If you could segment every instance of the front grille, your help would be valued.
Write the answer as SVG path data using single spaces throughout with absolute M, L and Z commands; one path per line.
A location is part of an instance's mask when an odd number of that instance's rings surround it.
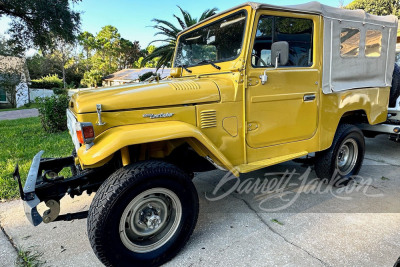
M 216 111 L 214 110 L 203 110 L 205 111 L 201 111 L 200 120 L 201 128 L 203 129 L 215 127 L 217 126 L 217 118 Z

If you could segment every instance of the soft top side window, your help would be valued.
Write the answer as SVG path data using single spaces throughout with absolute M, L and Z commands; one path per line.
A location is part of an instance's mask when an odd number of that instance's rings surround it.
M 340 51 L 340 55 L 343 57 L 358 57 L 360 48 L 360 30 L 356 28 L 343 28 L 341 29 L 340 38 L 340 44 L 341 42 Z
M 367 57 L 380 57 L 381 53 L 382 39 L 382 32 L 378 30 L 367 30 L 366 33 L 365 53 L 366 58 Z
M 271 47 L 272 43 L 280 41 L 287 41 L 289 44 L 289 61 L 284 67 L 308 67 L 312 66 L 313 60 L 312 56 L 313 38 L 313 21 L 309 19 L 275 16 L 261 15 L 258 23 L 257 30 L 253 48 L 251 61 L 253 67 L 272 67 L 271 56 Z

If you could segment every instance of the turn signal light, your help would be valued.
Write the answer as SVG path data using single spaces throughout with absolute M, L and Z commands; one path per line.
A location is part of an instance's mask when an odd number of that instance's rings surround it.
M 82 144 L 89 144 L 93 142 L 95 138 L 95 134 L 93 126 L 93 124 L 89 122 L 77 122 L 76 125 L 76 130 L 78 141 Z
M 394 131 L 396 134 L 400 133 L 400 127 L 396 127 L 395 129 L 394 127 Z

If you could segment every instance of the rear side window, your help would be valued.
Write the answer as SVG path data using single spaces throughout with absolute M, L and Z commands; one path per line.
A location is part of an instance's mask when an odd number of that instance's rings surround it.
M 382 32 L 378 30 L 367 30 L 366 35 L 366 40 L 365 53 L 366 57 L 380 57 L 381 53 L 382 36 Z
M 308 67 L 312 65 L 313 21 L 308 19 L 273 16 L 268 16 L 264 15 L 259 18 L 256 35 L 252 52 L 252 63 L 253 67 L 272 67 L 271 56 L 271 47 L 272 43 L 280 41 L 287 41 L 289 44 L 289 61 L 285 67 Z
M 341 29 L 340 38 L 341 45 L 340 49 L 340 53 L 342 57 L 358 57 L 359 53 L 360 41 L 360 30 L 356 28 L 343 28 Z

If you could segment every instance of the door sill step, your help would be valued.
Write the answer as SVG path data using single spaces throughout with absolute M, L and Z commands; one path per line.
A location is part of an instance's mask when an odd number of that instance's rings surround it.
M 239 170 L 240 173 L 246 173 L 261 169 L 270 166 L 288 161 L 289 161 L 306 155 L 310 153 L 306 151 L 301 152 L 287 155 L 268 159 L 263 160 L 247 164 L 243 164 L 235 167 Z

